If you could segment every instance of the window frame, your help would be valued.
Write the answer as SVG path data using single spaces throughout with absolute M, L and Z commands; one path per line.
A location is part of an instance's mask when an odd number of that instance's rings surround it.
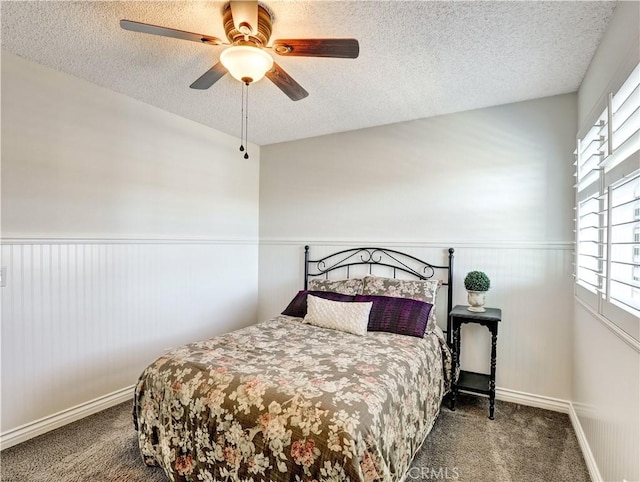
M 640 294 L 640 285 L 636 286 L 636 273 L 640 276 L 640 199 L 637 189 L 633 190 L 631 200 L 625 203 L 630 205 L 631 220 L 625 223 L 632 224 L 637 221 L 630 241 L 618 241 L 617 224 L 612 222 L 612 200 L 624 190 L 615 191 L 629 182 L 640 184 L 640 65 L 636 59 L 632 67 L 618 84 L 607 93 L 595 107 L 588 123 L 578 132 L 575 155 L 575 229 L 574 294 L 579 300 L 635 338 L 640 341 L 640 308 L 636 308 L 636 293 Z M 623 110 L 623 119 L 614 131 L 613 118 Z M 631 283 L 631 295 L 619 296 L 627 282 Z M 625 125 L 622 141 L 616 137 L 621 125 Z M 629 253 L 623 252 L 624 258 L 619 258 L 621 249 L 625 249 L 629 244 Z M 620 212 L 620 205 L 616 204 L 613 208 Z M 615 294 L 612 296 L 612 281 Z M 628 216 L 624 207 L 623 214 Z

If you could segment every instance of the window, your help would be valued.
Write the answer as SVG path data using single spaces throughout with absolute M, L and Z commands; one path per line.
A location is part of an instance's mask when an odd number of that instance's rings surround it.
M 576 259 L 575 263 L 576 295 L 599 313 L 625 329 L 629 323 L 637 323 L 640 313 L 640 63 L 617 91 L 608 95 L 605 105 L 593 124 L 582 129 L 578 139 L 576 153 Z M 637 327 L 628 331 L 637 332 Z
M 610 296 L 615 302 L 620 303 L 634 311 L 640 313 L 640 299 L 637 295 L 637 291 L 640 286 L 640 267 L 634 257 L 635 248 L 640 247 L 640 217 L 635 216 L 635 205 L 640 201 L 640 174 L 636 173 L 637 175 L 626 178 L 611 186 L 608 191 L 609 198 L 611 202 L 611 222 L 609 226 L 610 238 L 610 264 L 611 268 L 610 285 Z

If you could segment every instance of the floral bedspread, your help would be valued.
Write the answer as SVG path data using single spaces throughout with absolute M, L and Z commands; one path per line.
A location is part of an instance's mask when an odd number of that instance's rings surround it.
M 373 331 L 363 337 L 301 323 L 299 318 L 281 316 L 253 326 L 176 349 L 157 359 L 142 373 L 135 389 L 134 418 L 143 460 L 149 465 L 160 465 L 172 481 L 399 481 L 422 442 L 431 429 L 448 386 L 451 358 L 445 342 L 437 333 L 426 334 L 424 339 Z

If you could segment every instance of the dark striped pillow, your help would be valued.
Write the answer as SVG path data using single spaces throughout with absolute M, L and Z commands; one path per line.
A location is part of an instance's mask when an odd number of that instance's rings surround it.
M 300 290 L 281 314 L 285 315 L 304 318 L 307 312 L 307 295 L 310 294 L 317 297 L 334 301 L 350 302 L 354 301 L 354 295 L 347 295 L 339 293 L 322 291 Z
M 355 295 L 355 302 L 373 302 L 372 308 L 370 312 L 368 327 L 368 331 L 381 331 L 423 338 L 425 333 L 430 312 L 433 306 L 429 303 L 410 299 L 372 295 Z

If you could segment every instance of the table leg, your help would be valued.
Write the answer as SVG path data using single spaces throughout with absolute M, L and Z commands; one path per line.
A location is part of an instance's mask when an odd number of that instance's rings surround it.
M 458 370 L 457 369 L 459 362 L 460 336 L 460 325 L 458 325 L 453 327 L 453 357 L 451 379 L 452 387 L 450 401 L 450 409 L 455 412 L 455 407 L 457 395 L 457 381 L 455 380 L 455 376 Z
M 489 387 L 490 392 L 489 409 L 489 419 L 494 420 L 495 393 L 496 362 L 496 358 L 497 352 L 496 348 L 497 346 L 497 325 L 495 329 L 491 330 L 492 335 L 491 348 L 491 371 Z

